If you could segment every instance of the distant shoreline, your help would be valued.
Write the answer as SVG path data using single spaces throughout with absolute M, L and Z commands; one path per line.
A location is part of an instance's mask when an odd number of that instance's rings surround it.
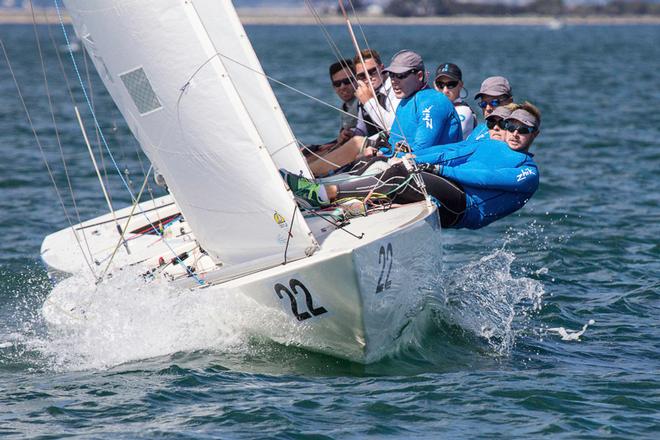
M 639 15 L 631 16 L 563 16 L 559 17 L 549 16 L 480 16 L 467 15 L 463 16 L 407 17 L 379 16 L 363 16 L 358 19 L 361 25 L 393 25 L 436 26 L 440 25 L 453 26 L 497 25 L 508 26 L 514 25 L 531 26 L 594 25 L 634 25 L 639 24 L 660 25 L 660 16 Z M 288 11 L 281 10 L 269 10 L 258 13 L 252 10 L 239 10 L 239 15 L 244 25 L 313 25 L 317 24 L 314 17 L 304 14 L 299 10 Z M 0 24 L 33 24 L 32 16 L 28 10 L 0 11 Z M 35 11 L 37 24 L 59 23 L 59 18 L 54 10 Z M 320 17 L 324 25 L 345 24 L 343 17 L 332 15 Z M 70 17 L 63 16 L 65 23 L 70 23 Z

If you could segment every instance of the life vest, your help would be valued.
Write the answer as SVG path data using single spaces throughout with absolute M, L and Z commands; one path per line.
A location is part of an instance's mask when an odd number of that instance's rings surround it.
M 462 101 L 458 101 L 460 102 L 453 102 L 454 107 L 463 107 L 463 106 L 468 108 L 472 114 L 473 118 L 473 130 L 478 125 L 477 122 L 477 117 L 476 115 L 470 106 L 466 103 Z
M 366 111 L 363 105 L 360 102 L 359 106 L 362 112 L 362 117 L 366 124 L 367 132 L 367 137 L 370 137 L 384 130 L 377 125 Z M 377 96 L 376 98 L 381 108 L 385 111 L 386 105 L 387 95 L 381 92 L 383 88 L 382 86 L 377 92 Z

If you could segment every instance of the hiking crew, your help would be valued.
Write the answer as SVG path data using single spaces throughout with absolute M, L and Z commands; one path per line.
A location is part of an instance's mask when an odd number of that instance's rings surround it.
M 480 98 L 479 106 L 482 110 L 485 119 L 499 106 L 507 105 L 513 102 L 512 90 L 508 80 L 501 76 L 493 76 L 487 78 L 482 82 L 479 93 L 475 94 L 475 100 Z M 488 138 L 488 129 L 485 122 L 478 125 L 473 131 L 467 139 L 470 140 L 479 140 L 484 138 Z
M 395 95 L 400 101 L 396 111 L 396 117 L 390 131 L 389 146 L 379 149 L 385 156 L 392 156 L 397 151 L 420 151 L 431 146 L 459 142 L 462 138 L 462 134 L 460 120 L 452 104 L 447 97 L 426 85 L 426 73 L 424 63 L 420 55 L 410 50 L 403 50 L 394 55 L 390 64 L 384 71 L 389 73 Z
M 531 104 L 525 103 L 505 118 L 505 141 L 486 139 L 475 142 L 461 142 L 456 145 L 439 145 L 426 149 L 423 153 L 393 160 L 393 165 L 380 174 L 349 179 L 337 184 L 323 185 L 292 174 L 283 173 L 289 186 L 297 197 L 312 207 L 321 207 L 337 200 L 369 197 L 375 195 L 385 197 L 394 203 L 410 203 L 424 200 L 424 194 L 410 172 L 411 166 L 406 162 L 412 159 L 424 170 L 419 173 L 427 192 L 438 207 L 442 227 L 478 229 L 521 208 L 533 196 L 539 185 L 539 173 L 529 149 L 539 132 L 540 122 L 540 112 Z
M 461 91 L 465 90 L 467 95 L 467 89 L 464 88 L 464 84 L 462 80 L 462 71 L 456 64 L 448 63 L 442 63 L 436 70 L 436 75 L 433 85 L 436 90 L 444 94 L 453 104 L 459 116 L 463 135 L 463 139 L 466 139 L 477 125 L 477 120 L 476 116 L 468 104 L 464 102 L 461 96 Z

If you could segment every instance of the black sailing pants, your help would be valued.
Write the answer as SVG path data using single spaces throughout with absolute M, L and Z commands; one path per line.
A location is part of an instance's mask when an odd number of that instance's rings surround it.
M 363 198 L 372 192 L 385 195 L 394 203 L 403 204 L 417 202 L 424 200 L 424 196 L 416 180 L 411 175 L 402 163 L 392 166 L 383 172 L 370 176 L 364 176 L 338 183 L 337 187 L 338 191 L 337 199 L 354 197 Z M 419 173 L 426 188 L 427 193 L 440 203 L 439 212 L 442 227 L 452 227 L 461 219 L 466 208 L 466 198 L 464 190 L 457 184 L 447 179 L 428 172 Z M 373 161 L 369 161 L 352 170 L 351 174 L 359 176 L 364 172 Z

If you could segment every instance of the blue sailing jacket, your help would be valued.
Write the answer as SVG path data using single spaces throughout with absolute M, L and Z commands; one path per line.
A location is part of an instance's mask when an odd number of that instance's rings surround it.
M 485 122 L 478 124 L 475 128 L 470 134 L 466 140 L 472 142 L 486 139 L 490 139 L 489 131 Z
M 389 143 L 391 148 L 386 147 L 380 150 L 387 156 L 392 156 L 396 143 L 402 140 L 407 142 L 414 152 L 418 152 L 432 146 L 459 142 L 462 138 L 462 132 L 460 119 L 453 105 L 445 95 L 432 89 L 427 88 L 419 91 L 410 97 L 401 100 L 396 110 L 396 117 L 390 130 Z
M 531 153 L 523 153 L 512 150 L 505 142 L 487 139 L 476 142 L 466 141 L 451 145 L 438 146 L 425 150 L 424 154 L 418 154 L 414 161 L 421 163 L 426 163 L 443 165 L 438 174 L 462 185 L 466 194 L 466 210 L 462 218 L 454 227 L 461 228 L 477 229 L 518 210 L 532 197 L 539 185 L 539 172 Z

